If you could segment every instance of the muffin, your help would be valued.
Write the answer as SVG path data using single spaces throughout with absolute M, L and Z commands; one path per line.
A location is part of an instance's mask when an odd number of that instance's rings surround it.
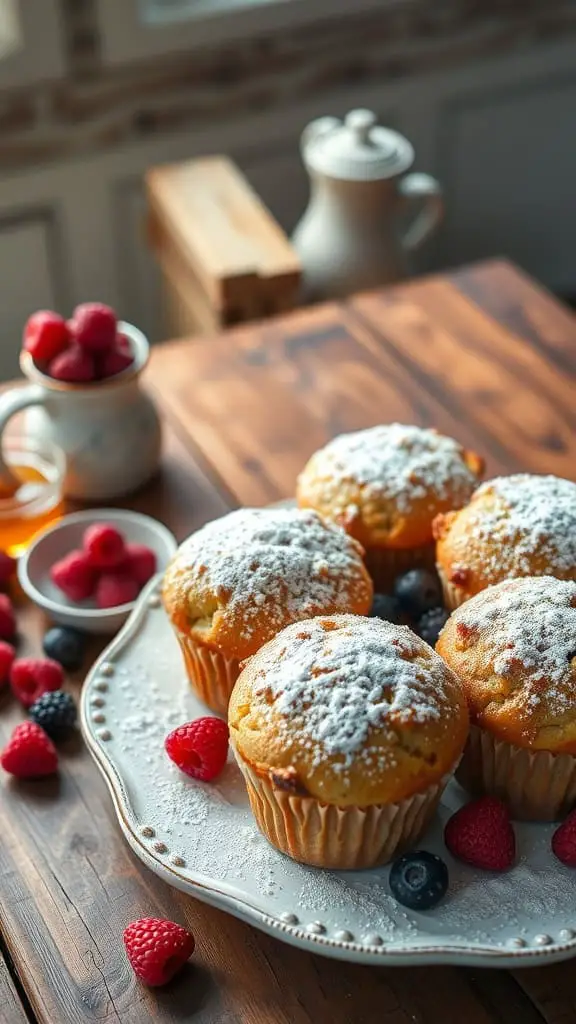
M 479 456 L 465 450 L 455 441 L 432 430 L 394 423 L 339 436 L 313 455 L 298 478 L 297 499 L 300 507 L 315 509 L 324 516 L 338 523 L 365 548 L 367 565 L 377 590 L 387 590 L 398 573 L 419 566 L 433 567 L 434 561 L 432 522 L 438 514 L 461 506 L 469 500 L 483 471 L 483 463 Z
M 562 579 L 576 579 L 576 483 L 552 476 L 518 474 L 489 481 L 478 487 L 466 508 L 439 516 L 434 522 L 434 533 L 437 541 L 436 560 L 447 607 L 453 609 L 488 586 L 516 577 L 550 575 Z
M 210 708 L 223 714 L 242 663 L 287 624 L 316 615 L 346 612 L 365 614 L 371 607 L 373 589 L 363 562 L 361 545 L 336 526 L 323 520 L 317 513 L 296 508 L 240 509 L 203 527 L 182 544 L 164 575 L 163 602 L 181 647 L 191 686 Z
M 469 728 L 466 702 L 458 679 L 435 652 L 407 628 L 372 618 L 344 615 L 315 618 L 288 626 L 254 656 L 244 668 L 233 690 L 228 717 L 231 741 L 246 781 L 252 810 L 261 831 L 278 850 L 304 863 L 327 868 L 346 869 L 368 868 L 391 860 L 398 850 L 416 842 L 431 819 L 448 778 L 461 756 Z
M 437 642 L 437 650 L 462 681 L 470 711 L 471 733 L 457 776 L 464 786 L 475 794 L 490 793 L 506 800 L 514 817 L 527 820 L 553 820 L 565 816 L 576 804 L 576 583 L 543 576 L 504 581 L 481 592 L 452 613 Z

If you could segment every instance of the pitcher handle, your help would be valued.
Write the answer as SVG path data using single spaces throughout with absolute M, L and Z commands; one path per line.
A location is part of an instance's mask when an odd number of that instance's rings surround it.
M 407 229 L 402 239 L 403 247 L 409 251 L 418 249 L 436 229 L 442 221 L 444 214 L 444 205 L 441 186 L 435 178 L 425 173 L 413 172 L 403 177 L 398 184 L 399 195 L 411 206 L 416 204 L 419 208 L 414 219 Z
M 4 460 L 2 445 L 2 438 L 9 421 L 19 412 L 31 406 L 45 404 L 46 396 L 42 387 L 35 384 L 13 388 L 0 395 L 0 494 L 13 494 L 15 487 L 15 479 L 9 467 Z

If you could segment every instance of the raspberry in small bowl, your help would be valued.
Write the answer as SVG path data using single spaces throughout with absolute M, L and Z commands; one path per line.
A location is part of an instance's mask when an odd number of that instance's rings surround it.
M 106 635 L 116 632 L 128 617 L 151 579 L 164 570 L 178 547 L 175 538 L 163 524 L 153 518 L 133 511 L 114 509 L 94 509 L 68 515 L 36 537 L 19 561 L 18 574 L 21 586 L 33 602 L 41 608 L 53 622 L 89 633 Z

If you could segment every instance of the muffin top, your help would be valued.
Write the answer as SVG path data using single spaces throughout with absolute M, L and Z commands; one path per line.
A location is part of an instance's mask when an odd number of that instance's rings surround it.
M 461 679 L 467 697 L 472 721 L 500 738 L 518 746 L 576 754 L 576 583 L 543 576 L 508 580 L 488 588 L 459 607 L 451 616 L 440 636 L 436 649 Z
M 576 579 L 576 483 L 552 476 L 518 474 L 487 481 L 476 490 L 469 505 L 459 511 L 440 516 L 434 523 L 434 532 L 437 539 L 437 560 L 447 578 L 471 596 L 487 586 L 512 577 L 550 575 L 565 579 Z
M 340 528 L 323 520 L 318 513 L 290 508 L 267 508 L 263 509 L 241 509 L 207 524 L 182 544 L 166 571 L 163 584 L 164 605 L 176 629 L 232 658 L 245 659 L 289 623 L 318 614 L 344 612 L 366 613 L 372 603 L 372 585 L 362 559 L 363 549 Z
M 296 483 L 299 506 L 315 508 L 325 516 L 337 521 L 366 547 L 376 546 L 402 548 L 426 544 L 432 540 L 432 521 L 438 513 L 461 506 L 469 499 L 483 471 L 482 459 L 466 450 L 454 440 L 433 430 L 394 423 L 338 436 L 311 457 Z
M 458 679 L 435 652 L 406 627 L 396 626 L 375 618 L 344 615 L 319 617 L 289 626 L 268 643 L 248 662 L 236 683 L 229 708 L 229 722 L 232 739 L 241 757 L 259 774 L 267 775 L 277 787 L 341 806 L 366 806 L 398 801 L 424 790 L 451 770 L 462 752 L 468 729 L 466 702 Z

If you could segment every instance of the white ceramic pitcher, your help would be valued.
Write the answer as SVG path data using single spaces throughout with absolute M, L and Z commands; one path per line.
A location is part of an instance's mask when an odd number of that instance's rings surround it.
M 428 174 L 407 173 L 414 160 L 414 150 L 408 140 L 396 132 L 378 125 L 375 113 L 361 109 L 350 112 L 343 121 L 333 117 L 324 117 L 311 122 L 304 131 L 301 141 L 302 156 L 311 179 L 311 192 L 309 204 L 291 239 L 303 265 L 303 297 L 308 300 L 346 296 L 355 291 L 389 283 L 405 277 L 408 272 L 407 256 L 429 237 L 442 219 L 443 205 L 440 184 Z
M 149 357 L 149 344 L 144 334 L 132 325 L 121 322 L 117 328 L 130 339 L 135 358 L 133 365 L 113 378 L 92 384 L 66 384 L 41 373 L 27 351 L 21 353 L 21 368 L 30 382 L 27 386 L 10 389 L 0 397 L 0 476 L 4 465 L 1 454 L 2 433 L 13 416 L 26 409 L 23 428 L 26 439 L 47 439 L 62 449 L 66 457 L 65 495 L 90 502 L 113 500 L 134 491 L 152 476 L 159 464 L 161 435 L 159 419 L 151 398 L 140 388 L 139 377 Z

